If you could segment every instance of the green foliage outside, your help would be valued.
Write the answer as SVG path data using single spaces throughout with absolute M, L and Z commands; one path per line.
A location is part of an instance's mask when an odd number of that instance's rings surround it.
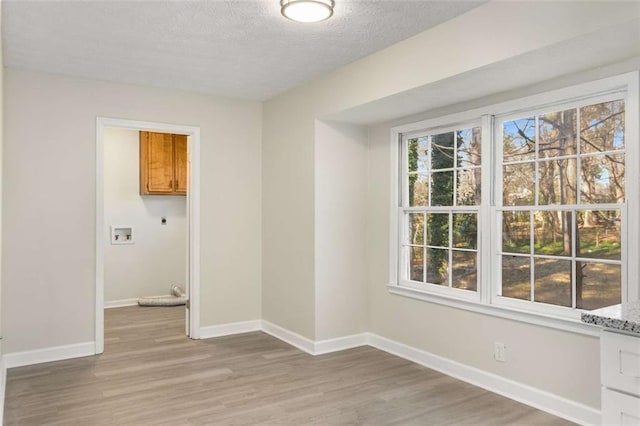
M 408 170 L 417 170 L 418 158 L 418 139 L 411 139 L 408 143 Z M 414 193 L 415 183 L 418 176 L 415 174 L 411 174 L 409 177 L 409 199 L 411 203 L 414 199 Z
M 459 132 L 449 132 L 431 136 L 429 141 L 430 163 L 428 167 L 430 190 L 427 198 L 424 194 L 418 195 L 416 187 L 419 177 L 416 173 L 410 174 L 408 180 L 409 188 L 409 204 L 419 203 L 426 197 L 430 206 L 452 206 L 454 202 L 454 172 L 456 160 L 454 156 L 454 143 L 459 150 L 464 144 L 464 139 Z M 433 283 L 441 283 L 449 274 L 449 214 L 432 212 L 426 215 L 426 230 L 427 236 L 426 245 L 440 247 L 444 249 L 427 249 L 427 281 Z M 453 247 L 473 249 L 477 249 L 477 214 L 453 213 Z M 418 167 L 420 148 L 420 144 L 425 142 L 418 139 L 410 139 L 407 148 L 408 170 L 416 171 Z M 458 194 L 458 203 L 462 205 L 476 205 L 478 195 L 475 190 L 466 191 L 466 195 Z M 414 252 L 413 264 L 418 265 L 422 263 L 418 257 L 420 253 Z M 425 188 L 418 185 L 423 193 Z
M 453 153 L 454 136 L 454 132 L 434 135 L 431 140 L 432 145 L 441 149 L 431 149 L 431 168 L 435 170 L 452 167 L 453 163 L 452 157 L 447 155 L 447 149 Z M 440 172 L 431 174 L 432 184 L 432 205 L 439 206 L 448 206 L 452 205 L 453 189 L 453 172 Z M 449 244 L 449 217 L 445 214 L 431 214 L 427 216 L 427 226 L 430 231 L 431 240 L 427 244 L 438 246 L 447 247 Z M 432 250 L 430 255 L 427 260 L 427 270 L 437 271 L 440 276 L 446 276 L 448 269 L 448 250 Z

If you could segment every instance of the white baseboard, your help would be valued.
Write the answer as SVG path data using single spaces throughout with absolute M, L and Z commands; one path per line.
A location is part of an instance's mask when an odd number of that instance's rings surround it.
M 319 355 L 339 351 L 345 350 L 357 347 L 368 345 L 368 337 L 367 333 L 360 333 L 360 334 L 345 336 L 326 340 L 316 341 L 314 345 L 314 355 Z
M 3 358 L 5 369 L 36 364 L 75 358 L 95 355 L 95 342 L 86 342 L 82 343 L 28 351 L 3 354 Z
M 589 425 L 600 424 L 601 415 L 600 411 L 588 406 L 533 387 L 519 383 L 485 371 L 441 357 L 437 355 L 373 334 L 368 334 L 368 345 L 456 378 L 482 388 L 576 423 Z
M 268 321 L 262 320 L 262 331 L 275 337 L 311 355 L 319 355 L 353 348 L 366 345 L 367 343 L 367 334 L 364 333 L 319 341 L 314 341 L 303 336 L 272 323 Z
M 212 326 L 200 327 L 199 330 L 199 338 L 202 339 L 217 337 L 259 331 L 261 330 L 261 320 L 250 320 L 252 321 L 247 321 L 224 324 Z
M 133 298 L 131 299 L 126 299 L 110 301 L 105 301 L 104 304 L 104 309 L 113 308 L 131 306 L 137 305 L 137 298 Z
M 307 338 L 296 333 L 262 319 L 262 331 L 299 349 L 309 354 L 314 355 L 315 353 L 315 342 Z

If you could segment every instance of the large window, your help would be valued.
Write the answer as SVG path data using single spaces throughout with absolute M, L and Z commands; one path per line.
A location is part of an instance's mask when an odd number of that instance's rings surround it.
M 467 126 L 412 134 L 403 136 L 403 185 L 404 189 L 402 211 L 404 225 L 402 234 L 403 280 L 414 285 L 425 285 L 476 292 L 478 283 L 478 260 L 477 231 L 479 208 L 481 204 L 481 129 L 477 122 Z
M 500 295 L 507 298 L 572 308 L 592 309 L 621 303 L 623 214 L 625 203 L 625 102 L 614 95 L 611 100 L 594 103 L 588 100 L 575 106 L 538 112 L 521 113 L 497 121 L 500 165 L 498 169 L 497 189 L 501 196 L 498 201 L 501 233 L 499 255 L 501 283 Z
M 637 282 L 628 285 L 629 272 L 638 273 L 638 213 L 630 214 L 630 206 L 638 210 L 638 153 L 637 74 L 498 105 L 477 111 L 397 128 L 399 163 L 397 173 L 398 195 L 391 214 L 398 227 L 392 233 L 397 242 L 392 279 L 396 287 L 444 298 L 556 316 L 576 317 L 578 312 L 616 304 L 639 295 Z

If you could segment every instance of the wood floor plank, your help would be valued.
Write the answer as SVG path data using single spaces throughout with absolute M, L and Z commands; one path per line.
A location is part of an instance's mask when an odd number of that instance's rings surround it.
M 261 332 L 196 341 L 184 337 L 184 307 L 160 308 L 124 307 L 105 310 L 105 353 L 97 356 L 17 368 L 8 370 L 5 404 L 5 425 L 200 425 L 223 424 L 245 425 L 262 424 L 295 425 L 305 424 L 338 425 L 346 424 L 405 425 L 469 424 L 476 425 L 565 425 L 569 422 L 370 347 L 364 347 L 313 357 Z

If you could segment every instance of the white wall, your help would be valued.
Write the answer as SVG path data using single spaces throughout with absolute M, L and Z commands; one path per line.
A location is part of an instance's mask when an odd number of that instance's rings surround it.
M 316 340 L 323 340 L 365 332 L 367 323 L 366 205 L 367 147 L 367 131 L 365 127 L 317 121 L 315 142 L 315 264 Z
M 1 23 L 0 26 L 0 337 L 3 337 L 2 313 L 2 237 L 3 223 L 2 216 L 4 201 L 2 194 L 3 170 L 3 165 L 4 161 L 3 157 L 4 123 L 3 125 L 4 115 L 4 76 L 2 32 Z M 0 341 L 0 394 L 4 395 L 4 376 L 2 373 L 4 367 L 2 359 L 3 349 L 3 338 Z M 3 414 L 3 407 L 0 407 L 0 422 L 2 422 Z M 2 0 L 0 0 L 0 24 L 1 20 Z
M 141 196 L 139 189 L 139 132 L 134 130 L 106 128 L 104 138 L 104 204 L 105 236 L 104 269 L 105 303 L 147 296 L 168 295 L 172 285 L 177 284 L 185 288 L 187 269 L 187 231 L 186 196 Z M 110 244 L 110 226 L 120 226 L 132 226 L 134 230 L 134 244 Z M 161 217 L 166 217 L 167 221 L 166 225 L 161 224 Z
M 301 98 L 292 103 L 291 97 L 269 102 L 264 110 L 263 124 L 262 210 L 263 214 L 262 253 L 263 258 L 262 281 L 262 310 L 264 319 L 311 339 L 315 339 L 314 234 L 314 146 L 309 137 L 314 131 L 314 115 L 309 99 L 304 99 L 306 93 L 300 93 Z
M 201 327 L 261 318 L 261 240 L 261 103 L 237 101 L 175 91 L 62 77 L 7 68 L 5 75 L 5 157 L 3 210 L 5 223 L 2 280 L 4 294 L 2 310 L 6 353 L 95 341 L 95 200 L 96 116 L 197 126 L 201 128 Z
M 347 122 L 350 117 L 366 117 L 369 106 L 376 102 L 376 116 L 389 120 L 411 113 L 384 108 L 384 100 L 393 98 L 396 106 L 405 102 L 422 105 L 422 111 L 466 101 L 471 105 L 483 101 L 473 98 L 529 86 L 544 89 L 544 82 L 550 79 L 570 84 L 570 79 L 562 76 L 638 56 L 638 43 L 625 43 L 630 30 L 636 41 L 640 20 L 640 4 L 631 2 L 555 2 L 550 13 L 548 2 L 490 2 L 439 26 L 347 66 L 265 103 L 263 141 L 263 314 L 266 319 L 316 340 L 357 329 L 336 327 L 331 316 L 345 320 L 343 303 L 330 304 L 331 295 L 336 299 L 359 293 L 362 260 L 354 240 L 340 239 L 331 232 L 351 226 L 358 232 L 363 219 L 357 212 L 345 213 L 353 205 L 335 206 L 354 196 L 354 185 L 336 184 L 341 176 L 354 176 L 337 168 L 339 174 L 331 177 L 330 150 L 334 149 L 337 164 L 361 151 L 359 139 L 340 136 L 335 130 L 326 129 L 332 141 L 321 140 L 314 120 L 329 117 Z M 599 368 L 598 339 L 412 300 L 387 293 L 388 274 L 389 193 L 389 124 L 370 127 L 366 177 L 360 182 L 366 185 L 365 243 L 368 287 L 368 331 L 560 396 L 594 408 L 599 408 Z M 492 360 L 492 344 L 496 340 L 505 342 L 509 348 L 509 362 L 500 365 Z M 612 55 L 594 48 L 599 40 L 620 41 L 611 46 L 624 46 Z M 523 63 L 532 65 L 513 80 L 512 76 Z M 483 92 L 485 82 L 492 92 Z M 313 222 L 314 233 L 307 231 Z

